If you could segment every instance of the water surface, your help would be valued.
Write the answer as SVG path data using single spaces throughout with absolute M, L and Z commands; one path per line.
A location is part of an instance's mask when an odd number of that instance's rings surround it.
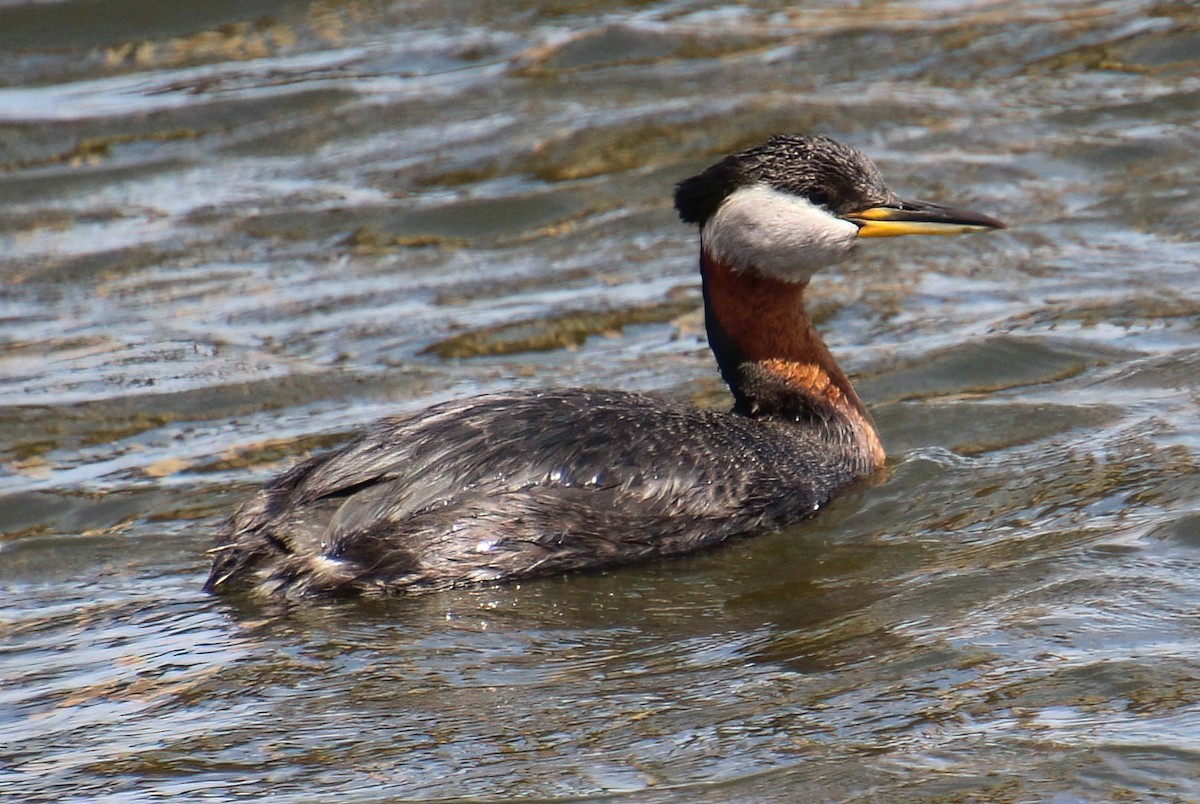
M 168 4 L 66 0 L 0 5 L 0 789 L 23 800 L 151 800 L 166 796 L 384 799 L 625 796 L 640 801 L 1194 799 L 1200 796 L 1200 594 L 1199 252 L 1200 32 L 1191 5 L 1145 2 L 602 3 L 307 2 Z M 892 460 L 886 482 L 847 493 L 814 523 L 693 557 L 636 568 L 375 604 L 331 604 L 290 611 L 202 595 L 208 543 L 220 517 L 270 475 L 380 416 L 479 392 L 548 385 L 614 385 L 726 405 L 701 328 L 695 237 L 671 212 L 672 185 L 726 153 L 779 131 L 824 132 L 869 152 L 898 191 L 995 213 L 1013 228 L 987 237 L 878 241 L 812 287 L 812 304 L 831 345 L 875 412 Z

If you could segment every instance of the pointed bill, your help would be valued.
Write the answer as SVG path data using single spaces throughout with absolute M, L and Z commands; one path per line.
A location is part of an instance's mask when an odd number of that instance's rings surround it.
M 1005 224 L 989 216 L 966 210 L 956 209 L 929 202 L 906 200 L 893 205 L 877 206 L 844 215 L 845 219 L 859 226 L 858 237 L 890 237 L 908 235 L 950 235 L 1006 228 Z

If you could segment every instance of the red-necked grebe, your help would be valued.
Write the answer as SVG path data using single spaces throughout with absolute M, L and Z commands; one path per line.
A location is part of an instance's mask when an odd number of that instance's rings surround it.
M 731 411 L 704 410 L 651 395 L 612 390 L 550 390 L 488 395 L 442 404 L 415 415 L 384 419 L 351 444 L 297 464 L 249 499 L 221 527 L 207 590 L 245 587 L 280 596 L 397 594 L 617 565 L 697 550 L 736 536 L 777 529 L 812 516 L 840 489 L 882 467 L 885 454 L 870 416 L 814 329 L 803 305 L 803 293 L 814 272 L 847 256 L 858 238 L 971 232 L 1004 227 L 991 217 L 924 202 L 902 200 L 884 184 L 875 165 L 860 152 L 825 137 L 780 136 L 725 159 L 678 185 L 674 202 L 682 220 L 701 227 L 700 263 L 709 343 L 735 401 Z

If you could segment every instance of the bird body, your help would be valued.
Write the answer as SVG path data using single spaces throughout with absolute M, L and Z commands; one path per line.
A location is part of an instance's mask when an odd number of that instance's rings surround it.
M 272 568 L 263 588 L 292 596 L 314 594 L 382 594 L 435 589 L 465 583 L 523 578 L 583 568 L 610 566 L 692 551 L 740 534 L 778 527 L 813 515 L 841 487 L 875 468 L 859 455 L 851 433 L 833 423 L 819 431 L 782 420 L 750 418 L 733 412 L 702 409 L 652 395 L 615 391 L 570 389 L 486 396 L 446 403 L 413 416 L 381 420 L 352 444 L 301 463 L 259 492 L 236 514 L 234 539 L 217 552 L 213 583 L 249 562 Z

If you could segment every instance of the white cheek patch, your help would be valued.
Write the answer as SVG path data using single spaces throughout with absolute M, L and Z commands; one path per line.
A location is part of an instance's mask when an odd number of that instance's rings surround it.
M 702 240 L 713 258 L 735 270 L 751 271 L 792 283 L 807 282 L 816 271 L 845 257 L 857 238 L 858 228 L 855 224 L 837 217 L 804 199 L 763 185 L 756 185 L 732 192 L 705 224 L 702 231 Z

